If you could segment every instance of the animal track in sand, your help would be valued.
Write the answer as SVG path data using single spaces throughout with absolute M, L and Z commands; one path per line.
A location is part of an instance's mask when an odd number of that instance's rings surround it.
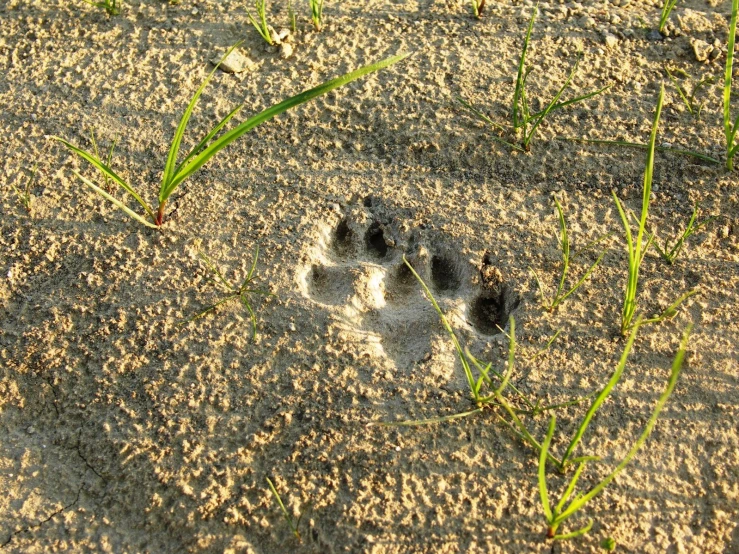
M 346 217 L 336 225 L 320 227 L 320 236 L 309 255 L 309 260 L 298 274 L 299 287 L 303 295 L 322 309 L 328 310 L 335 323 L 342 341 L 362 346 L 373 354 L 389 358 L 399 367 L 407 367 L 425 358 L 429 353 L 432 340 L 439 330 L 439 318 L 429 300 L 425 298 L 420 285 L 403 261 L 403 254 L 429 287 L 455 329 L 484 341 L 501 332 L 519 301 L 512 287 L 506 284 L 488 252 L 477 268 L 455 251 L 450 240 L 436 233 L 419 230 L 400 232 L 393 225 L 371 217 L 364 222 Z

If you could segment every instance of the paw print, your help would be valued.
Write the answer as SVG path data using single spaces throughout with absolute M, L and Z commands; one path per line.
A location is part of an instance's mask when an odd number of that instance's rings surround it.
M 359 217 L 342 219 L 337 225 L 322 227 L 307 263 L 297 277 L 303 295 L 322 309 L 329 311 L 336 322 L 342 341 L 360 343 L 375 354 L 391 359 L 397 367 L 408 367 L 428 356 L 433 338 L 438 332 L 440 323 L 438 315 L 422 291 L 421 286 L 403 261 L 403 255 L 427 284 L 455 330 L 466 332 L 483 341 L 501 332 L 519 301 L 518 296 L 505 282 L 490 253 L 486 253 L 478 267 L 464 260 L 451 241 L 438 233 L 422 230 L 402 231 L 375 218 L 372 214 L 362 213 Z

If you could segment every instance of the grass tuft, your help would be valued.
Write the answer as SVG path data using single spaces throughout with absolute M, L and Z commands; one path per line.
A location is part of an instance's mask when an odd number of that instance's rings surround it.
M 316 31 L 320 31 L 323 26 L 323 10 L 324 0 L 309 0 L 309 4 L 311 9 L 311 15 L 312 21 Z
M 692 92 L 688 95 L 688 91 L 681 86 L 674 75 L 676 73 L 685 78 L 690 78 L 686 71 L 676 69 L 671 70 L 665 66 L 665 71 L 675 87 L 679 95 L 683 101 L 689 112 L 695 119 L 699 119 L 705 102 L 696 105 L 696 95 L 701 89 L 706 87 L 715 83 L 715 78 L 711 77 L 705 78 L 692 85 Z
M 653 245 L 660 255 L 669 265 L 673 265 L 677 257 L 682 250 L 686 240 L 695 233 L 702 227 L 715 220 L 718 216 L 712 216 L 696 223 L 697 216 L 699 208 L 699 203 L 696 203 L 692 214 L 686 228 L 680 236 L 676 238 L 674 243 L 671 247 L 669 239 L 665 239 L 664 246 L 660 246 L 659 241 L 654 240 Z
M 586 100 L 604 92 L 610 85 L 584 95 L 560 102 L 561 97 L 570 84 L 577 70 L 581 56 L 580 53 L 567 79 L 544 109 L 532 114 L 525 88 L 526 82 L 533 68 L 526 66 L 526 57 L 534 24 L 538 11 L 538 7 L 534 7 L 525 38 L 519 63 L 513 100 L 511 108 L 512 132 L 516 134 L 521 131 L 522 137 L 518 143 L 493 136 L 493 140 L 519 151 L 530 152 L 530 144 L 538 128 L 550 114 L 566 107 Z M 504 127 L 494 122 L 482 112 L 461 98 L 457 98 L 458 102 L 470 112 L 499 131 L 507 131 Z
M 82 150 L 61 137 L 52 137 L 97 169 L 106 177 L 123 188 L 126 193 L 135 200 L 144 211 L 143 215 L 132 210 L 127 205 L 75 171 L 75 175 L 87 186 L 143 225 L 154 228 L 160 228 L 165 222 L 165 208 L 168 200 L 181 184 L 191 177 L 205 164 L 222 150 L 252 129 L 282 113 L 359 78 L 394 64 L 406 58 L 409 54 L 397 55 L 367 66 L 324 83 L 285 100 L 268 108 L 232 129 L 219 135 L 228 123 L 240 110 L 242 106 L 237 106 L 207 133 L 201 140 L 182 160 L 178 162 L 181 146 L 189 119 L 200 96 L 221 63 L 241 43 L 237 43 L 229 49 L 209 74 L 191 99 L 179 123 L 172 141 L 160 184 L 157 206 L 149 205 L 136 190 L 119 176 L 95 154 Z
M 255 18 L 250 11 L 247 11 L 248 18 L 260 35 L 269 45 L 273 45 L 274 41 L 271 35 L 266 15 L 266 0 L 255 0 L 255 6 L 257 17 Z
M 19 187 L 11 183 L 11 186 L 18 197 L 19 200 L 27 212 L 30 214 L 32 209 L 32 196 L 30 192 L 31 187 L 36 177 L 38 169 L 38 164 L 36 164 L 31 172 L 29 177 L 25 180 L 25 186 Z
M 102 0 L 98 1 L 88 0 L 82 0 L 86 3 L 92 6 L 97 8 L 104 9 L 109 16 L 116 16 L 120 14 L 122 0 Z
M 595 485 L 586 493 L 579 493 L 570 501 L 586 464 L 599 460 L 601 458 L 590 456 L 573 459 L 569 463 L 577 463 L 577 468 L 558 504 L 554 507 L 550 504 L 546 478 L 546 466 L 552 438 L 555 430 L 556 420 L 552 415 L 546 436 L 542 444 L 539 460 L 538 481 L 541 504 L 548 526 L 547 537 L 551 539 L 570 539 L 587 533 L 592 526 L 592 520 L 585 526 L 567 534 L 556 534 L 560 525 L 586 506 L 594 498 L 604 490 L 625 468 L 636 455 L 651 433 L 661 412 L 674 389 L 682 367 L 692 326 L 688 326 L 684 332 L 679 349 L 673 361 L 671 373 L 664 391 L 660 397 L 643 431 L 622 461 L 604 478 Z M 637 321 L 633 329 L 622 360 L 606 386 L 593 404 L 580 425 L 563 458 L 563 463 L 568 461 L 568 454 L 579 441 L 593 416 L 620 378 L 626 356 L 632 344 L 641 322 Z
M 612 192 L 625 232 L 626 237 L 628 260 L 628 268 L 627 279 L 621 315 L 621 334 L 626 335 L 632 327 L 632 323 L 636 313 L 636 300 L 640 268 L 645 255 L 653 241 L 654 236 L 646 231 L 653 173 L 655 146 L 658 128 L 664 97 L 664 86 L 661 86 L 651 132 L 644 176 L 642 206 L 640 217 L 638 221 L 638 233 L 635 241 L 632 234 L 631 227 L 625 211 L 615 192 Z M 643 323 L 656 323 L 674 316 L 679 305 L 685 300 L 699 291 L 693 290 L 684 294 L 660 314 L 654 316 Z
M 227 296 L 215 303 L 202 310 L 193 316 L 181 322 L 182 325 L 189 323 L 204 316 L 213 311 L 220 306 L 229 302 L 235 299 L 239 299 L 249 314 L 252 324 L 252 338 L 255 338 L 257 333 L 257 323 L 256 316 L 251 304 L 251 295 L 275 296 L 273 294 L 260 289 L 251 288 L 252 281 L 256 278 L 255 273 L 258 258 L 259 248 L 257 247 L 249 270 L 241 285 L 237 287 L 228 282 L 215 264 L 204 254 L 198 250 L 198 255 L 212 273 L 216 276 L 217 280 L 228 292 Z
M 560 234 L 560 247 L 563 259 L 563 265 L 561 278 L 557 289 L 551 298 L 547 298 L 545 290 L 537 274 L 533 269 L 529 268 L 533 275 L 537 283 L 540 293 L 543 307 L 548 311 L 553 311 L 566 299 L 578 289 L 591 274 L 600 262 L 605 254 L 605 249 L 597 259 L 583 275 L 572 288 L 567 291 L 565 287 L 570 261 L 570 246 L 565 219 L 561 205 L 555 197 L 554 199 L 559 218 Z

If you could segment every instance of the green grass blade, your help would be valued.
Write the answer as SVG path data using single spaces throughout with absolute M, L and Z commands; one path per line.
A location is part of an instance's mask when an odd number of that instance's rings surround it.
M 604 92 L 614 85 L 607 85 L 607 86 L 592 92 L 567 100 L 568 101 L 559 102 L 553 105 L 550 111 L 550 113 L 571 105 L 588 99 L 598 95 Z M 543 110 L 530 115 L 531 119 L 539 117 L 542 114 L 544 110 Z
M 585 396 L 577 398 L 564 402 L 545 406 L 541 407 L 537 407 L 532 413 L 532 415 L 536 415 L 548 411 L 576 405 L 580 403 L 590 399 L 597 395 L 599 391 L 595 391 Z
M 221 150 L 253 128 L 290 109 L 366 75 L 394 64 L 408 57 L 411 54 L 401 54 L 364 67 L 310 89 L 268 108 L 215 140 L 204 150 L 192 159 L 190 163 L 171 178 L 161 190 L 159 198 L 161 202 L 165 201 L 180 184 L 198 170 L 211 158 Z
M 631 350 L 637 334 L 641 322 L 638 320 L 631 332 L 619 362 L 609 381 L 596 398 L 583 419 L 569 445 L 562 459 L 562 464 L 566 465 L 574 450 L 581 440 L 593 417 L 620 379 L 625 367 L 628 356 Z
M 561 206 L 556 197 L 554 199 L 558 213 L 560 232 L 560 247 L 563 259 L 563 267 L 562 274 L 555 297 L 555 303 L 564 289 L 566 278 L 569 266 L 570 252 L 570 246 L 565 217 Z
M 547 311 L 551 311 L 553 309 L 553 305 L 554 299 L 551 301 L 547 301 L 544 287 L 536 272 L 531 268 L 529 268 L 534 277 L 540 292 L 541 299 L 542 305 Z
M 509 346 L 508 368 L 504 375 L 500 385 L 493 395 L 499 398 L 504 393 L 514 369 L 516 340 L 515 342 L 515 321 L 512 315 L 509 320 L 510 331 Z
M 598 144 L 627 147 L 647 150 L 650 145 L 624 141 L 618 141 L 591 139 L 584 139 L 572 137 L 556 137 L 555 140 L 559 140 L 583 143 L 592 144 Z M 719 160 L 701 153 L 671 147 L 655 146 L 655 150 L 659 152 L 667 152 L 696 158 L 711 163 L 718 164 L 722 163 Z
M 267 477 L 266 479 L 268 483 L 269 487 L 281 510 L 284 518 L 296 538 L 300 539 L 300 535 L 296 525 L 294 525 L 292 518 L 283 503 L 280 496 L 277 491 L 272 481 Z
M 569 85 L 579 65 L 579 58 L 578 58 L 569 76 L 545 110 L 539 116 L 535 118 L 535 121 L 525 138 L 524 143 L 525 147 L 527 147 L 535 132 L 538 127 L 549 114 L 563 93 Z
M 523 89 L 525 84 L 525 59 L 534 24 L 538 11 L 538 2 L 533 11 L 527 31 L 519 63 L 514 94 L 512 114 L 514 128 L 520 127 L 519 112 L 519 103 L 521 98 L 524 93 Z
M 562 332 L 562 328 L 559 328 L 555 333 L 548 341 L 546 345 L 535 353 L 534 355 L 529 358 L 529 361 L 533 361 L 549 349 L 554 342 Z
M 597 260 L 590 267 L 580 279 L 567 293 L 560 297 L 558 299 L 553 308 L 555 308 L 565 300 L 579 288 L 589 277 L 602 260 L 606 253 L 607 252 L 603 251 Z
M 628 218 L 619 200 L 614 191 L 611 191 L 624 227 L 627 243 L 627 249 L 629 269 L 624 296 L 624 303 L 622 307 L 622 318 L 621 331 L 623 333 L 633 317 L 635 310 L 635 300 L 636 286 L 634 280 L 634 275 L 631 269 L 636 266 L 635 253 L 630 225 Z
M 477 408 L 470 411 L 449 415 L 419 420 L 415 420 L 396 422 L 371 422 L 367 424 L 367 427 L 379 426 L 386 427 L 412 427 L 429 425 L 447 422 L 468 417 L 482 412 L 484 408 Z
M 255 249 L 255 254 L 254 254 L 251 266 L 244 281 L 241 288 L 242 288 L 249 282 L 250 282 L 255 272 L 257 264 L 259 252 L 259 246 L 257 245 Z
M 228 50 L 215 66 L 203 82 L 190 101 L 179 123 L 170 147 L 169 153 L 163 173 L 159 196 L 159 204 L 164 204 L 170 195 L 163 193 L 168 190 L 169 185 L 176 174 L 177 158 L 182 140 L 188 123 L 197 102 L 202 93 L 211 80 L 220 65 L 228 56 L 232 52 L 242 43 L 239 41 L 228 49 Z
M 86 151 L 76 147 L 64 139 L 52 135 L 52 139 L 62 143 L 69 149 L 98 169 L 103 175 L 108 177 L 118 184 L 129 194 L 143 207 L 147 214 L 151 216 L 153 221 L 154 217 L 153 212 L 146 202 L 142 199 L 136 191 L 106 165 L 102 163 L 99 159 Z M 105 198 L 112 198 L 107 192 Z
M 468 348 L 465 348 L 465 353 L 467 357 L 479 371 L 481 375 L 490 386 L 492 386 L 492 381 L 489 376 L 489 373 L 493 373 L 501 382 L 504 376 L 492 367 L 492 362 L 483 368 L 479 361 L 471 354 Z M 522 392 L 518 389 L 509 381 L 507 388 L 513 390 L 528 407 L 532 411 L 535 407 Z M 506 335 L 510 341 L 511 337 Z
M 469 363 L 452 327 L 426 284 L 405 257 L 404 254 L 403 261 L 419 283 L 439 316 L 443 326 L 450 336 L 465 374 L 468 384 L 473 395 L 473 400 L 477 402 L 478 398 L 476 394 L 476 381 L 472 373 Z
M 184 325 L 191 322 L 196 320 L 206 315 L 218 307 L 227 302 L 235 298 L 237 295 L 233 294 L 211 305 L 197 313 L 195 315 L 180 322 L 180 325 Z
M 587 462 L 585 461 L 579 463 L 574 475 L 571 479 L 569 484 L 560 501 L 554 510 L 556 513 L 560 513 L 562 509 L 571 496 L 575 489 L 578 481 L 585 466 Z
M 693 326 L 689 325 L 683 334 L 679 349 L 673 362 L 668 383 L 648 421 L 644 430 L 625 457 L 611 473 L 586 494 L 573 501 L 570 505 L 557 519 L 563 521 L 579 510 L 602 491 L 632 460 L 651 433 L 661 412 L 674 389 L 682 367 L 689 337 Z
M 739 8 L 739 0 L 732 0 L 732 10 L 728 36 L 727 55 L 724 77 L 723 104 L 723 115 L 727 155 L 726 166 L 730 172 L 733 168 L 733 155 L 732 151 L 736 129 L 731 123 L 731 90 L 733 70 L 733 62 L 737 20 Z
M 657 106 L 654 117 L 648 148 L 646 165 L 643 182 L 643 192 L 642 209 L 640 217 L 639 229 L 636 242 L 636 258 L 641 260 L 642 239 L 645 231 L 651 194 L 651 190 L 653 175 L 655 148 L 659 122 L 663 105 L 664 95 L 664 85 L 661 85 Z
M 197 254 L 201 259 L 207 266 L 210 271 L 216 275 L 221 282 L 229 291 L 236 292 L 231 284 L 227 281 L 218 268 L 205 254 L 198 250 Z
M 539 457 L 538 474 L 538 483 L 541 503 L 547 522 L 551 524 L 554 518 L 549 500 L 546 479 L 546 467 L 547 457 L 554 432 L 556 423 L 556 418 L 552 414 L 547 433 L 542 445 Z
M 242 303 L 245 307 L 249 313 L 252 325 L 252 339 L 255 339 L 257 334 L 257 323 L 256 316 L 252 308 L 250 303 L 244 294 L 239 295 L 239 296 Z
M 575 531 L 566 534 L 556 535 L 552 537 L 555 540 L 567 540 L 581 536 L 587 533 L 591 530 L 594 520 L 590 519 L 587 525 Z
M 652 323 L 658 323 L 664 320 L 673 318 L 676 314 L 679 307 L 684 301 L 693 296 L 700 293 L 700 289 L 693 289 L 686 292 L 681 296 L 660 314 L 643 322 L 643 324 Z
M 665 70 L 669 78 L 674 85 L 679 95 L 683 101 L 691 115 L 695 115 L 694 112 L 691 100 L 689 99 L 676 79 L 667 67 L 664 67 Z M 693 95 L 693 97 L 695 93 L 695 89 Z
M 122 202 L 84 177 L 74 169 L 73 172 L 84 184 L 103 197 L 111 202 L 117 207 L 136 220 L 148 227 L 155 228 L 158 227 L 129 208 Z
M 504 127 L 500 125 L 495 122 L 482 112 L 466 101 L 460 97 L 455 97 L 456 101 L 459 103 L 469 111 L 485 122 L 497 129 L 505 133 Z
M 192 158 L 203 150 L 217 133 L 243 108 L 243 104 L 236 107 L 219 122 L 200 142 L 196 147 L 194 147 L 177 167 L 175 171 L 175 174 L 179 172 Z

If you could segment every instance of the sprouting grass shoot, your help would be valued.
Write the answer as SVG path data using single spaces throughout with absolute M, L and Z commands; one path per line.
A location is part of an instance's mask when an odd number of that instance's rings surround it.
M 665 28 L 669 17 L 678 0 L 664 0 L 663 8 L 662 9 L 658 29 L 661 34 L 664 34 Z
M 257 333 L 257 319 L 251 303 L 251 295 L 274 296 L 272 293 L 256 288 L 252 288 L 252 282 L 256 278 L 255 273 L 258 259 L 259 249 L 257 246 L 249 271 L 240 286 L 235 286 L 226 279 L 216 265 L 202 252 L 198 251 L 198 255 L 217 279 L 217 281 L 227 290 L 227 296 L 215 303 L 200 311 L 193 316 L 183 321 L 182 324 L 186 324 L 204 316 L 213 311 L 220 306 L 233 300 L 238 299 L 246 309 L 250 317 L 252 325 L 252 338 L 255 338 Z
M 562 274 L 557 289 L 552 297 L 548 298 L 544 287 L 536 272 L 532 269 L 530 269 L 536 281 L 540 292 L 542 305 L 548 311 L 553 311 L 582 285 L 588 278 L 600 262 L 605 254 L 605 249 L 600 255 L 597 260 L 593 263 L 578 281 L 568 290 L 566 290 L 566 282 L 570 264 L 570 244 L 568 235 L 566 222 L 562 208 L 555 196 L 554 200 L 558 213 L 560 232 L 560 248 L 563 260 Z
M 485 4 L 486 0 L 471 0 L 473 14 L 477 19 L 481 18 L 482 14 Z
M 696 96 L 700 90 L 710 85 L 715 83 L 715 79 L 711 77 L 704 78 L 697 82 L 693 82 L 692 89 L 690 93 L 684 88 L 680 84 L 675 76 L 677 74 L 682 77 L 689 79 L 690 77 L 685 71 L 678 69 L 671 70 L 665 66 L 665 71 L 675 87 L 680 97 L 691 115 L 698 120 L 706 102 L 697 103 Z
M 295 11 L 292 4 L 292 0 L 288 0 L 287 8 L 289 24 L 290 24 L 290 28 L 293 34 L 297 32 L 297 20 Z
M 137 213 L 123 201 L 110 194 L 75 170 L 74 174 L 88 187 L 143 225 L 153 228 L 159 228 L 164 224 L 166 217 L 165 209 L 169 199 L 182 183 L 191 177 L 205 164 L 227 146 L 255 127 L 290 109 L 366 75 L 394 64 L 406 58 L 409 54 L 397 55 L 346 74 L 289 98 L 262 111 L 229 131 L 217 136 L 233 117 L 241 110 L 242 106 L 237 106 L 217 124 L 178 162 L 180 150 L 188 123 L 198 99 L 221 63 L 240 43 L 238 43 L 229 49 L 210 73 L 191 99 L 180 121 L 171 144 L 163 172 L 159 192 L 157 205 L 148 204 L 136 189 L 119 176 L 96 155 L 76 147 L 65 139 L 58 137 L 53 137 L 117 184 L 143 208 L 144 214 Z
M 248 18 L 260 35 L 269 45 L 273 45 L 274 41 L 271 35 L 268 23 L 267 24 L 266 7 L 266 0 L 255 0 L 255 7 L 257 15 L 255 18 L 250 11 L 247 11 Z
M 32 207 L 32 196 L 30 191 L 38 170 L 38 164 L 36 164 L 32 170 L 29 177 L 25 181 L 25 185 L 17 186 L 11 182 L 11 185 L 19 200 L 27 212 L 30 214 Z
M 659 241 L 655 238 L 653 245 L 668 265 L 673 265 L 684 246 L 687 239 L 698 231 L 702 227 L 715 220 L 717 216 L 711 216 L 699 222 L 696 222 L 699 208 L 699 204 L 696 202 L 693 212 L 685 229 L 675 240 L 671 246 L 669 239 L 665 239 L 663 246 L 660 246 Z
M 309 0 L 309 3 L 311 11 L 311 17 L 314 27 L 316 31 L 321 31 L 323 24 L 323 12 L 324 0 Z
M 611 86 L 611 84 L 598 90 L 560 102 L 561 97 L 570 84 L 577 71 L 581 55 L 579 55 L 567 79 L 543 110 L 532 113 L 526 91 L 526 82 L 533 68 L 526 66 L 526 57 L 530 42 L 535 20 L 538 12 L 538 7 L 534 7 L 525 37 L 519 64 L 511 110 L 512 126 L 514 134 L 521 130 L 522 136 L 519 143 L 509 141 L 502 138 L 493 136 L 494 140 L 519 151 L 530 152 L 530 144 L 538 128 L 550 114 L 556 111 L 591 98 L 602 93 Z M 506 132 L 505 128 L 492 120 L 482 112 L 461 98 L 457 98 L 458 102 L 473 114 L 499 131 Z
M 733 62 L 737 21 L 737 16 L 739 9 L 739 0 L 732 0 L 732 11 L 729 29 L 726 64 L 725 66 L 723 100 L 723 117 L 726 145 L 726 166 L 729 171 L 733 171 L 733 159 L 739 149 L 739 144 L 736 144 L 736 135 L 739 128 L 739 115 L 732 123 L 731 116 L 731 91 L 733 71 Z
M 636 312 L 637 303 L 636 299 L 639 279 L 640 267 L 647 252 L 654 239 L 654 235 L 647 231 L 647 221 L 651 194 L 654 164 L 655 147 L 659 122 L 664 98 L 664 88 L 662 84 L 659 96 L 651 131 L 643 183 L 643 192 L 641 213 L 638 222 L 638 231 L 635 241 L 632 232 L 628 217 L 621 203 L 616 194 L 612 192 L 625 232 L 628 258 L 628 267 L 627 278 L 621 314 L 621 334 L 626 335 L 631 328 Z M 644 321 L 643 324 L 660 322 L 673 317 L 676 313 L 679 306 L 688 298 L 698 293 L 697 288 L 685 293 L 663 311 Z
M 82 0 L 86 3 L 92 6 L 97 8 L 104 9 L 109 16 L 115 16 L 120 14 L 120 7 L 122 3 L 122 0 L 104 0 L 98 1 L 86 0 Z
M 578 537 L 586 533 L 592 528 L 593 520 L 589 521 L 586 525 L 568 533 L 558 534 L 559 527 L 583 508 L 600 493 L 620 474 L 636 455 L 650 435 L 660 414 L 674 389 L 681 370 L 691 329 L 689 325 L 683 335 L 679 349 L 673 361 L 670 375 L 667 384 L 641 434 L 621 461 L 609 474 L 598 482 L 585 493 L 579 493 L 572 498 L 579 480 L 586 465 L 600 460 L 600 456 L 585 456 L 568 460 L 568 456 L 580 440 L 594 414 L 616 385 L 623 370 L 624 357 L 606 386 L 593 404 L 578 428 L 562 460 L 578 465 L 557 505 L 553 507 L 550 502 L 546 476 L 546 467 L 557 420 L 553 414 L 539 456 L 538 483 L 541 503 L 547 524 L 547 537 L 551 539 L 562 540 Z M 639 326 L 637 321 L 629 339 L 627 350 L 630 349 Z
M 280 508 L 284 518 L 293 534 L 299 542 L 301 538 L 299 531 L 299 525 L 302 518 L 302 513 L 296 522 L 292 517 L 286 508 L 273 482 L 267 477 L 266 480 L 273 496 L 277 502 Z

